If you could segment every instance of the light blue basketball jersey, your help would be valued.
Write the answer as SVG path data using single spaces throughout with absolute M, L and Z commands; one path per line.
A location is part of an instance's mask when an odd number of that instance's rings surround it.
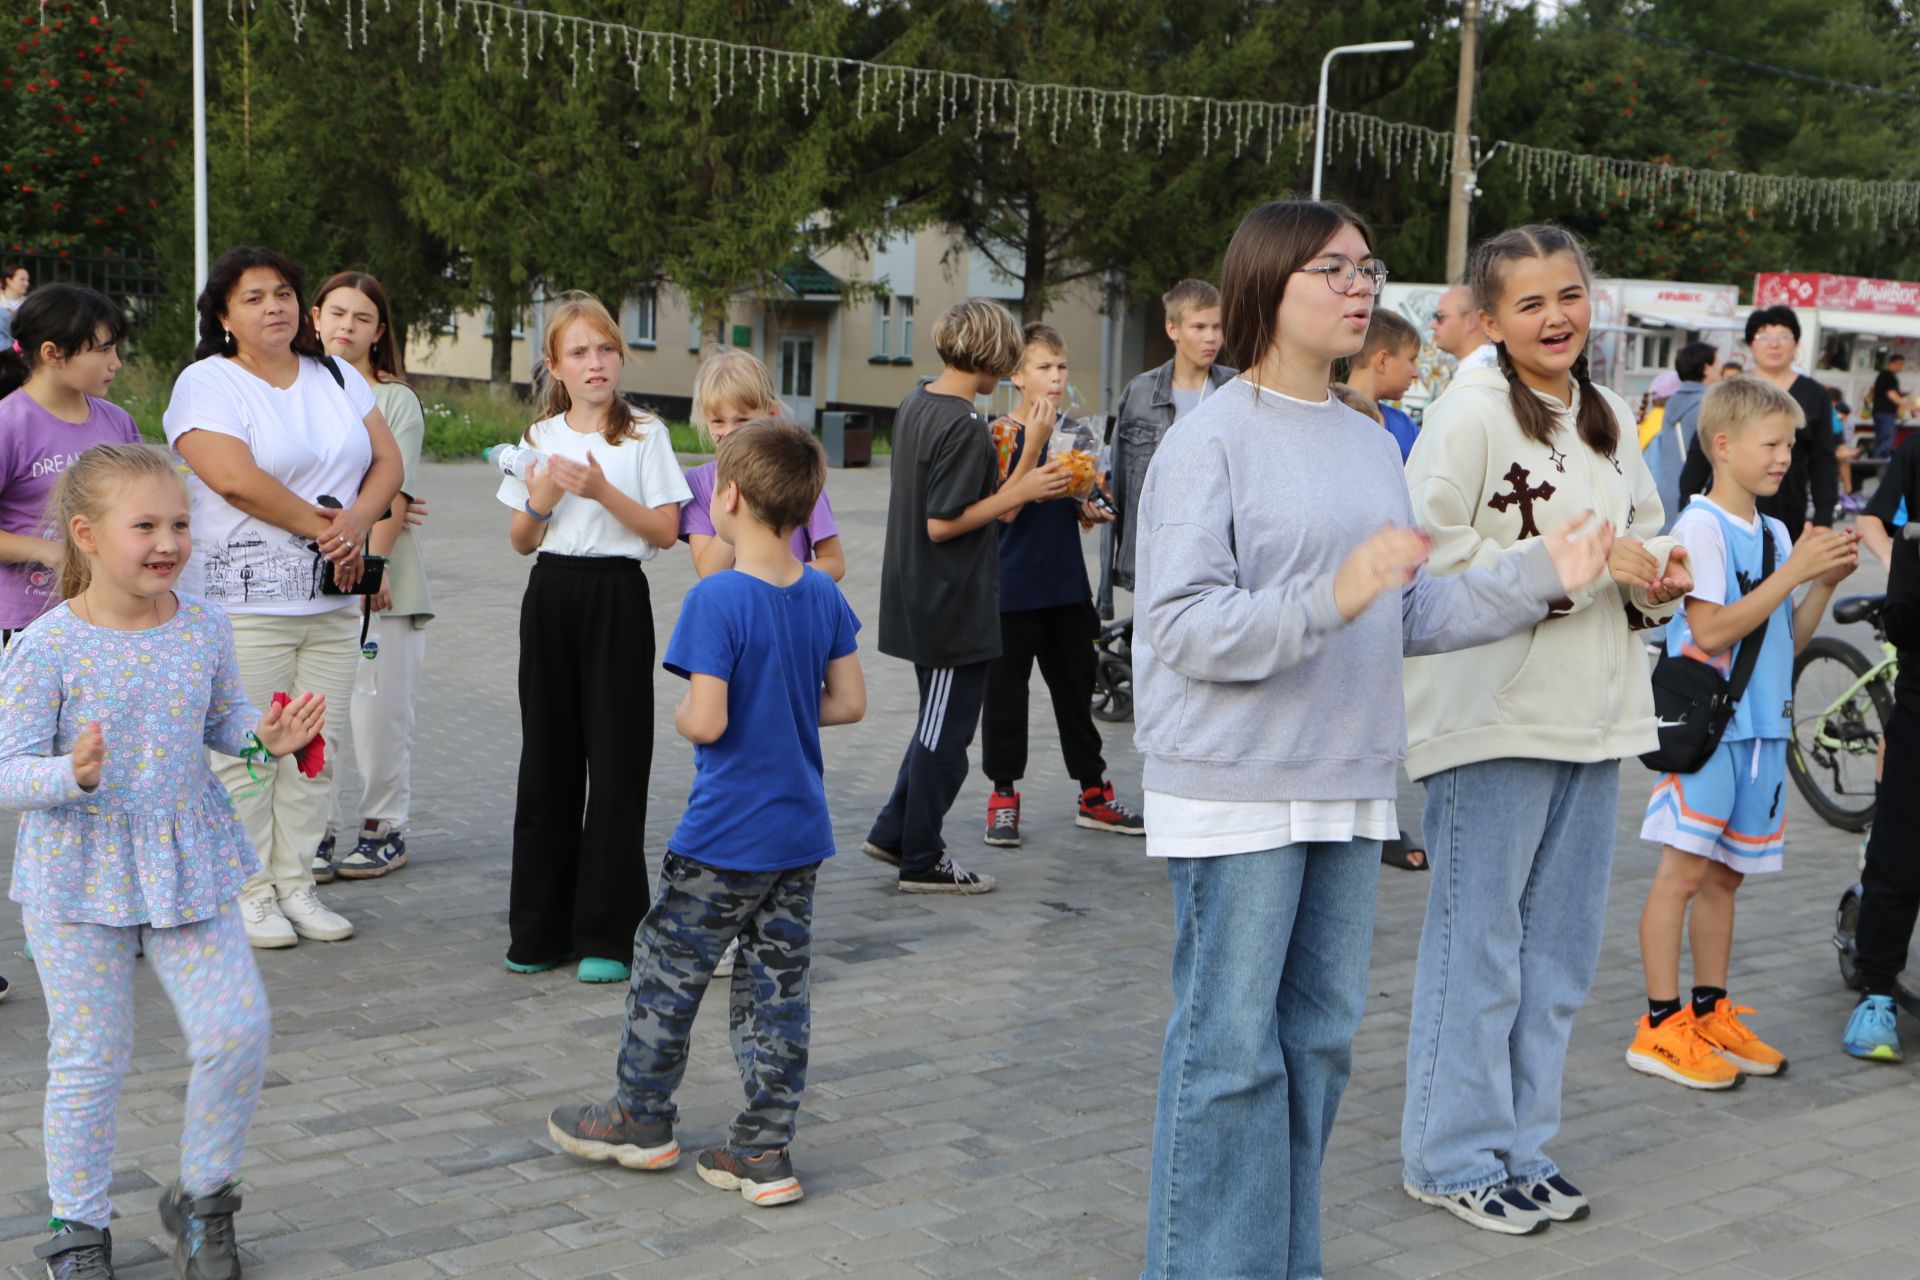
M 1794 652 L 1792 629 L 1792 595 L 1788 596 L 1769 618 L 1761 652 L 1746 688 L 1722 741 L 1792 738 L 1791 705 Z M 1729 604 L 1735 603 L 1763 579 L 1763 531 L 1772 533 L 1776 573 L 1790 555 L 1790 539 L 1779 521 L 1762 516 L 1760 528 L 1750 529 L 1733 520 L 1711 502 L 1693 503 L 1719 523 L 1725 548 Z M 1752 639 L 1751 635 L 1711 660 L 1694 641 L 1684 599 L 1667 631 L 1667 653 L 1710 662 L 1724 677 L 1729 675 L 1736 655 Z

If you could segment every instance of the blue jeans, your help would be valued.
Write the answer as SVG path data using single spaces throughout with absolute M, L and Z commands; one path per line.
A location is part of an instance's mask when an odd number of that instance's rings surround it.
M 1444 1195 L 1546 1178 L 1559 1171 L 1543 1150 L 1559 1129 L 1563 1069 L 1573 1018 L 1588 996 L 1598 962 L 1617 819 L 1619 761 L 1580 764 L 1528 759 L 1495 759 L 1444 771 L 1429 778 L 1425 825 L 1433 876 L 1414 982 L 1402 1141 L 1405 1180 L 1422 1191 Z
M 1871 416 L 1874 429 L 1874 442 L 1872 448 L 1872 456 L 1879 458 L 1890 457 L 1894 450 L 1900 418 L 1895 414 L 1876 414 Z
M 1148 1280 L 1303 1280 L 1321 1275 L 1319 1177 L 1327 1137 L 1351 1069 L 1352 1043 L 1365 1000 L 1381 842 L 1358 840 L 1345 844 L 1305 844 L 1230 856 L 1167 859 L 1177 915 L 1172 977 L 1174 1004 L 1164 1047 L 1157 1102 L 1144 1277 Z

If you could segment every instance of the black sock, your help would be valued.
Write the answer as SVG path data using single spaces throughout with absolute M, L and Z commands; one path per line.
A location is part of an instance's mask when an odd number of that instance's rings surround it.
M 1649 1010 L 1649 1019 L 1652 1027 L 1657 1028 L 1663 1024 L 1665 1020 L 1679 1012 L 1683 1006 L 1679 999 L 1657 1000 L 1650 998 L 1648 1002 Z
M 1717 987 L 1695 986 L 1692 990 L 1691 1002 L 1694 1015 L 1703 1018 L 1712 1012 L 1719 1001 L 1727 997 L 1727 990 Z

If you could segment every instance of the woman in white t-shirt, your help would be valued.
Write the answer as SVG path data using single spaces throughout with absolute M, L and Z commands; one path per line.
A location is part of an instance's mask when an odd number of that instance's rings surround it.
M 301 300 L 303 269 L 267 248 L 232 249 L 215 263 L 198 304 L 201 332 L 195 360 L 178 377 L 163 420 L 167 438 L 187 467 L 197 552 L 181 575 L 181 589 L 215 602 L 231 616 L 242 680 L 251 701 L 265 708 L 276 691 L 310 690 L 324 694 L 344 726 L 358 659 L 359 595 L 369 534 L 402 486 L 402 456 L 363 376 L 349 363 L 325 358 Z M 331 942 L 352 936 L 352 925 L 319 903 L 311 870 L 314 851 L 325 833 L 333 781 L 332 765 L 308 779 L 290 757 L 263 763 L 216 755 L 214 762 L 263 863 L 241 896 L 243 919 L 254 947 L 292 947 L 299 936 Z
M 663 422 L 635 410 L 617 391 L 626 346 L 618 326 L 600 301 L 575 293 L 551 312 L 544 335 L 545 417 L 528 428 L 524 443 L 549 457 L 527 480 L 505 476 L 497 495 L 512 511 L 509 541 L 520 555 L 538 554 L 522 603 L 519 684 L 523 737 L 515 813 L 507 969 L 517 973 L 543 972 L 576 957 L 582 982 L 626 982 L 636 930 L 650 900 L 643 842 L 652 751 L 654 636 L 648 583 L 640 565 L 678 541 L 680 506 L 691 497 Z

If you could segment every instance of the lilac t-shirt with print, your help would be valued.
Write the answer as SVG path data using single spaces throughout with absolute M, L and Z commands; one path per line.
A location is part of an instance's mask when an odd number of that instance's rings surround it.
M 716 477 L 716 463 L 708 462 L 687 471 L 685 477 L 693 498 L 681 507 L 679 538 L 689 542 L 692 535 L 718 536 L 710 512 Z M 796 530 L 792 536 L 792 545 L 796 558 L 804 564 L 814 559 L 813 549 L 821 542 L 839 534 L 827 493 L 823 488 L 807 523 Z
M 89 398 L 89 415 L 83 423 L 70 423 L 50 413 L 21 388 L 0 400 L 0 531 L 27 537 L 51 538 L 52 527 L 47 518 L 48 501 L 60 474 L 88 448 L 105 443 L 136 443 L 140 437 L 136 426 L 124 409 L 105 401 Z M 56 603 L 56 574 L 51 568 L 35 563 L 0 562 L 0 628 L 19 631 Z

